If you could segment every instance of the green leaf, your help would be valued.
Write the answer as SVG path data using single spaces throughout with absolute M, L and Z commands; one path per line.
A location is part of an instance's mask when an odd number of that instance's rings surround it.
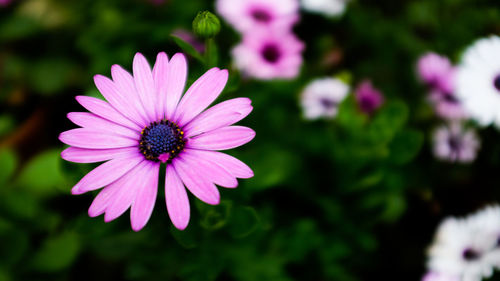
M 66 268 L 72 264 L 78 255 L 81 247 L 79 238 L 74 232 L 66 232 L 54 237 L 50 237 L 44 242 L 42 246 L 35 254 L 32 260 L 32 265 L 38 270 L 44 272 L 52 272 L 59 271 Z
M 393 102 L 387 103 L 375 117 L 369 128 L 369 132 L 371 136 L 372 141 L 377 142 L 381 142 L 385 143 L 390 141 L 406 122 L 408 118 L 409 114 L 409 110 L 406 104 L 400 101 L 395 101 Z
M 171 37 L 175 43 L 176 44 L 187 54 L 193 57 L 202 63 L 205 63 L 205 61 L 201 54 L 190 44 L 177 36 L 171 35 Z
M 27 164 L 19 176 L 17 184 L 24 188 L 37 194 L 42 196 L 56 194 L 58 188 L 64 187 L 66 182 L 61 167 L 61 159 L 59 150 L 48 150 L 38 155 Z
M 10 150 L 6 148 L 0 150 L 0 163 L 2 163 L 2 167 L 0 170 L 0 186 L 4 186 L 4 185 L 12 176 L 16 169 L 17 165 L 17 158 L 13 151 Z
M 391 161 L 397 164 L 404 164 L 409 162 L 417 155 L 421 148 L 424 140 L 423 132 L 422 134 L 420 131 L 410 129 L 406 129 L 396 134 L 396 135 L 390 145 L 390 150 L 391 152 L 389 158 Z
M 5 135 L 7 134 L 14 129 L 15 125 L 15 120 L 9 115 L 1 115 L 0 118 L 0 137 Z

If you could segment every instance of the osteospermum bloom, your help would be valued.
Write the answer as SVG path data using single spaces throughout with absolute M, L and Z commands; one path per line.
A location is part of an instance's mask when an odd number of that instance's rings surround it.
M 321 79 L 317 79 L 308 84 L 303 91 L 301 95 L 301 105 L 303 109 L 304 118 L 311 120 L 321 118 L 325 118 L 330 119 L 336 116 L 338 111 L 338 105 L 342 102 L 349 92 L 350 89 L 349 85 L 338 79 L 332 78 L 323 78 Z
M 454 93 L 445 93 L 438 91 L 431 91 L 429 99 L 433 106 L 434 110 L 439 117 L 449 120 L 456 120 L 465 118 L 466 114 L 462 105 Z
M 266 80 L 279 78 L 284 79 L 290 79 L 295 78 L 299 74 L 303 59 L 301 54 L 304 48 L 304 44 L 296 38 L 294 34 L 290 32 L 275 28 L 268 28 L 266 29 L 260 29 L 244 34 L 243 41 L 233 49 L 232 53 L 234 62 L 237 68 L 245 74 L 245 75 L 259 79 Z
M 206 109 L 218 96 L 224 88 L 228 78 L 228 71 L 213 67 L 192 84 L 183 96 L 187 73 L 187 64 L 184 55 L 176 54 L 169 61 L 166 53 L 159 53 L 153 71 L 142 54 L 137 53 L 133 62 L 133 76 L 118 65 L 113 65 L 111 69 L 112 80 L 99 74 L 94 77 L 95 84 L 106 100 L 78 95 L 77 101 L 90 112 L 73 112 L 68 114 L 68 118 L 81 128 L 63 132 L 59 137 L 61 141 L 71 146 L 62 152 L 62 158 L 71 162 L 88 163 L 106 161 L 83 177 L 72 189 L 72 194 L 80 194 L 104 187 L 94 200 L 87 213 L 92 217 L 104 214 L 106 223 L 122 215 L 130 206 L 131 226 L 136 231 L 140 230 L 149 220 L 156 200 L 159 170 L 162 163 L 166 163 L 165 192 L 167 211 L 174 225 L 181 230 L 187 226 L 190 216 L 190 208 L 186 188 L 195 196 L 207 204 L 219 204 L 220 195 L 216 185 L 234 189 L 238 183 L 236 178 L 248 178 L 253 176 L 252 170 L 238 159 L 217 151 L 234 148 L 249 142 L 256 134 L 251 128 L 231 125 L 247 116 L 252 109 L 248 98 L 237 98 L 225 101 Z
M 219 0 L 216 3 L 216 11 L 237 30 L 244 33 L 251 31 L 255 28 L 266 28 L 270 26 L 286 29 L 290 29 L 293 24 L 299 19 L 298 11 L 299 5 L 297 0 Z
M 439 159 L 451 162 L 469 163 L 475 160 L 480 144 L 479 138 L 473 129 L 466 129 L 458 122 L 453 122 L 451 125 L 438 128 L 434 133 L 433 138 L 433 145 L 434 155 Z
M 341 15 L 345 11 L 347 4 L 348 0 L 301 0 L 301 5 L 303 9 L 307 11 L 324 15 L 330 17 Z
M 358 103 L 359 108 L 364 112 L 368 114 L 372 113 L 380 107 L 384 103 L 384 98 L 382 94 L 379 90 L 375 88 L 370 80 L 364 80 L 356 87 L 355 94 L 356 99 Z
M 452 93 L 454 90 L 454 84 L 455 68 L 451 63 L 448 58 L 439 55 L 435 53 L 427 53 L 419 58 L 417 65 L 417 72 L 421 80 L 429 86 L 431 87 L 431 90 L 436 90 L 445 93 Z
M 457 218 L 451 217 L 444 220 L 438 228 L 433 244 L 429 249 L 429 254 L 428 267 L 431 272 L 445 276 L 453 276 L 458 277 L 460 281 L 478 281 L 492 276 L 494 267 L 499 263 L 499 249 L 498 240 L 500 233 L 500 208 L 497 206 L 491 206 L 477 212 L 464 218 Z
M 483 126 L 494 124 L 500 128 L 500 37 L 496 36 L 493 36 L 479 40 L 466 50 L 458 67 L 456 90 L 457 96 L 462 103 L 468 115 Z

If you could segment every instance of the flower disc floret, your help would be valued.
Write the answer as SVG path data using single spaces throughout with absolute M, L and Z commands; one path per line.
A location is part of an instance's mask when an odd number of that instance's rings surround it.
M 146 159 L 156 162 L 165 162 L 169 163 L 183 150 L 187 140 L 184 137 L 184 132 L 174 123 L 166 119 L 162 120 L 153 122 L 142 130 L 141 137 L 139 145 L 139 149 Z

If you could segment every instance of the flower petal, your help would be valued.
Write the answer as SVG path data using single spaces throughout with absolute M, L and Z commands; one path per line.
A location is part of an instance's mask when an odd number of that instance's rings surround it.
M 94 81 L 98 89 L 105 98 L 116 110 L 142 127 L 144 127 L 146 124 L 145 120 L 134 109 L 135 107 L 130 101 L 133 95 L 131 93 L 132 89 L 119 88 L 115 83 L 108 78 L 104 76 L 100 75 L 94 75 Z
M 122 178 L 114 184 L 120 185 L 120 187 L 109 201 L 106 207 L 104 220 L 107 222 L 111 221 L 122 215 L 132 204 L 137 195 L 139 190 L 144 187 L 145 181 L 143 177 L 150 171 L 149 161 L 143 161 L 132 170 L 128 173 Z
M 74 147 L 70 147 L 61 152 L 61 156 L 64 160 L 77 163 L 92 163 L 106 161 L 112 159 L 121 157 L 125 157 L 137 151 L 136 147 L 121 148 L 111 149 L 86 149 Z
M 84 128 L 77 128 L 60 133 L 59 140 L 66 144 L 73 146 L 82 148 L 97 149 L 119 148 L 126 147 L 137 146 L 139 141 L 129 138 L 125 137 L 112 133 L 105 132 L 101 131 Z
M 81 179 L 71 190 L 72 194 L 81 194 L 89 191 L 98 189 L 111 183 L 118 179 L 128 172 L 138 164 L 145 160 L 143 156 L 138 153 L 134 153 L 126 157 L 116 158 L 102 164 L 94 169 Z
M 252 111 L 251 100 L 247 98 L 236 98 L 222 102 L 208 109 L 200 114 L 187 124 L 184 128 L 187 137 L 191 137 L 196 135 L 216 129 L 234 124 L 247 116 Z
M 198 151 L 206 154 L 217 163 L 234 176 L 238 178 L 250 178 L 254 176 L 253 171 L 244 163 L 238 159 L 234 157 L 224 153 L 216 151 Z
M 135 85 L 134 78 L 129 72 L 124 69 L 119 65 L 113 65 L 111 68 L 111 72 L 113 80 L 122 93 L 126 93 L 131 109 L 137 114 L 142 121 L 141 125 L 142 129 L 145 125 L 149 125 L 150 121 L 147 114 Z
M 234 148 L 242 145 L 252 140 L 255 136 L 255 132 L 251 129 L 247 127 L 239 126 L 231 126 L 227 127 L 224 127 L 195 137 L 188 140 L 186 147 L 191 148 L 205 150 L 224 150 Z
M 167 78 L 165 82 L 166 86 L 166 91 L 167 97 L 165 105 L 165 113 L 167 119 L 171 120 L 174 115 L 177 106 L 185 87 L 187 76 L 187 62 L 185 56 L 181 53 L 176 53 L 172 58 L 169 63 L 168 68 L 168 74 Z
M 131 129 L 109 121 L 98 116 L 92 113 L 84 112 L 70 112 L 67 116 L 73 123 L 79 126 L 93 130 L 99 131 L 110 132 L 114 133 L 130 138 L 138 140 L 140 139 L 140 133 Z
M 130 176 L 133 170 L 132 170 L 124 176 L 107 186 L 103 188 L 95 198 L 92 203 L 88 210 L 89 217 L 96 217 L 104 213 L 111 201 L 112 203 L 116 193 L 122 188 L 123 184 L 127 183 Z
M 238 183 L 235 177 L 232 175 L 216 162 L 208 155 L 199 150 L 186 149 L 185 153 L 181 156 L 191 165 L 193 165 L 189 163 L 196 163 L 199 167 L 198 171 L 199 175 L 211 181 L 220 186 L 228 188 L 234 188 L 238 186 Z
M 165 195 L 167 210 L 170 218 L 175 227 L 180 230 L 184 230 L 187 226 L 189 222 L 190 218 L 190 206 L 188 196 L 185 188 L 182 182 L 174 169 L 173 165 L 167 165 L 166 169 L 165 182 Z
M 77 96 L 76 99 L 82 106 L 91 112 L 103 118 L 108 120 L 122 125 L 135 130 L 140 130 L 143 128 L 137 124 L 133 122 L 117 111 L 107 102 L 97 98 L 85 96 Z
M 155 110 L 156 96 L 155 85 L 152 74 L 150 66 L 147 61 L 145 57 L 140 53 L 136 53 L 133 62 L 133 74 L 136 88 L 150 122 L 156 121 L 156 114 Z
M 169 71 L 168 64 L 168 57 L 165 52 L 161 52 L 157 55 L 157 59 L 153 68 L 153 78 L 155 85 L 157 97 L 156 96 L 155 108 L 157 120 L 159 120 L 165 117 L 165 107 L 167 96 L 167 81 L 169 74 L 168 69 Z
M 215 205 L 219 204 L 220 200 L 220 195 L 218 190 L 214 184 L 210 181 L 204 178 L 199 176 L 200 166 L 195 162 L 188 162 L 181 157 L 178 156 L 173 163 L 174 168 L 176 172 L 179 176 L 182 181 L 189 191 L 202 201 L 208 204 Z
M 147 173 L 142 176 L 142 180 L 143 184 L 138 190 L 136 198 L 132 204 L 131 211 L 131 226 L 134 231 L 138 231 L 142 229 L 146 224 L 150 218 L 153 211 L 157 195 L 158 187 L 158 180 L 160 164 L 154 162 L 148 161 Z
M 176 109 L 176 111 L 173 119 L 181 126 L 185 125 L 195 117 L 215 100 L 223 90 L 228 80 L 228 74 L 227 70 L 220 70 L 217 68 L 212 68 L 205 73 L 204 75 L 194 82 L 183 97 Z

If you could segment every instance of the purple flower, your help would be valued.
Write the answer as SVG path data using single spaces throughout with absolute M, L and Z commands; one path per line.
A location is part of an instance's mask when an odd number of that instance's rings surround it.
M 471 129 L 467 130 L 459 122 L 455 122 L 448 126 L 442 126 L 435 131 L 433 137 L 434 155 L 439 159 L 451 162 L 469 163 L 475 160 L 480 144 L 479 139 L 474 130 Z
M 454 93 L 445 93 L 438 91 L 431 91 L 429 99 L 434 108 L 434 110 L 438 116 L 444 119 L 451 120 L 457 120 L 465 118 L 466 114 L 462 105 Z
M 206 109 L 219 95 L 225 86 L 228 78 L 228 71 L 213 67 L 192 84 L 190 88 L 183 94 L 187 76 L 187 64 L 184 54 L 176 54 L 169 61 L 166 53 L 159 53 L 153 71 L 142 54 L 136 53 L 133 63 L 133 76 L 117 64 L 110 69 L 113 80 L 98 74 L 93 78 L 96 85 L 107 101 L 79 95 L 76 100 L 90 112 L 73 112 L 68 114 L 68 118 L 81 128 L 74 129 L 61 133 L 59 140 L 71 146 L 61 153 L 64 160 L 80 163 L 92 163 L 106 161 L 83 177 L 72 189 L 72 194 L 80 194 L 104 187 L 94 200 L 87 213 L 92 217 L 103 214 L 106 222 L 116 219 L 130 207 L 132 229 L 136 231 L 142 229 L 150 218 L 156 200 L 159 170 L 162 163 L 166 163 L 165 193 L 167 210 L 174 226 L 181 230 L 187 227 L 190 216 L 190 207 L 185 187 L 198 198 L 208 204 L 217 205 L 221 199 L 216 185 L 233 189 L 238 185 L 237 178 L 249 178 L 253 176 L 252 170 L 242 162 L 232 156 L 216 151 L 230 149 L 243 145 L 254 138 L 255 132 L 250 128 L 232 125 L 247 116 L 253 110 L 248 98 L 237 98 L 225 101 Z
M 455 68 L 451 64 L 448 58 L 439 55 L 434 53 L 428 53 L 420 57 L 417 64 L 417 68 L 418 74 L 421 80 L 429 86 L 430 86 L 432 90 L 436 90 L 445 93 L 450 93 L 454 92 L 454 86 Z
M 7 6 L 11 1 L 12 0 L 0 0 L 0 6 Z
M 263 29 L 257 29 L 252 32 L 244 33 L 243 41 L 233 49 L 232 54 L 236 67 L 246 75 L 259 79 L 266 80 L 280 78 L 287 79 L 291 79 L 298 76 L 303 59 L 301 54 L 304 48 L 304 44 L 296 38 L 293 33 L 276 28 L 267 28 Z
M 244 33 L 248 31 L 252 31 L 255 28 L 261 28 L 270 26 L 274 26 L 285 29 L 289 29 L 299 18 L 298 12 L 299 4 L 297 0 L 218 0 L 216 3 L 217 12 L 229 22 L 237 30 Z
M 382 94 L 379 90 L 375 88 L 370 80 L 363 80 L 357 87 L 355 91 L 355 96 L 359 106 L 362 111 L 368 114 L 372 113 L 380 107 L 384 103 L 384 98 Z

